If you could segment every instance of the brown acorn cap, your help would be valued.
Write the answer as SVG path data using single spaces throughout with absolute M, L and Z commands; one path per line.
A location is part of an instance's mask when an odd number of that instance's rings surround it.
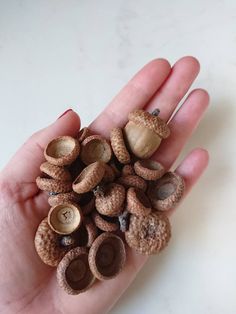
M 72 191 L 73 192 L 63 193 L 62 193 L 54 195 L 49 196 L 48 201 L 48 202 L 51 207 L 62 204 L 67 203 L 78 203 L 80 199 L 80 195 Z
M 101 230 L 107 232 L 113 232 L 118 230 L 119 228 L 119 222 L 117 218 L 118 217 L 110 217 L 99 214 L 97 211 L 94 211 L 92 214 L 92 218 L 96 226 Z
M 141 216 L 131 215 L 130 220 L 129 226 L 129 230 L 125 232 L 125 238 L 128 245 L 139 253 L 147 255 L 155 254 L 162 250 L 168 243 L 170 239 L 171 235 L 171 228 L 170 223 L 168 218 L 165 214 L 158 212 L 153 212 L 146 216 Z
M 109 166 L 113 169 L 116 179 L 118 177 L 120 177 L 121 173 L 116 164 L 114 161 L 115 160 L 113 160 L 109 162 Z
M 114 183 L 111 183 L 106 186 L 104 190 L 102 189 L 95 192 L 96 199 L 95 200 L 95 206 L 97 210 L 100 214 L 113 217 L 119 215 L 119 214 L 123 209 L 123 207 L 125 199 L 126 194 L 125 189 L 122 185 Z
M 69 165 L 78 157 L 80 150 L 80 145 L 78 141 L 72 137 L 70 136 L 62 136 L 53 140 L 49 143 L 45 149 L 44 154 L 45 157 L 48 162 L 54 165 L 58 166 L 62 166 Z
M 113 278 L 119 274 L 125 265 L 126 257 L 125 245 L 121 238 L 111 233 L 106 232 L 99 235 L 92 245 L 89 251 L 89 255 L 88 259 L 90 268 L 95 277 L 101 280 L 105 280 Z
M 79 132 L 78 136 L 78 140 L 80 143 L 84 141 L 85 139 L 86 138 L 92 135 L 92 131 L 87 127 L 82 128 Z
M 64 257 L 59 264 L 57 268 L 57 280 L 60 287 L 65 290 L 68 294 L 75 295 L 87 291 L 91 287 L 95 280 L 95 278 L 90 270 L 88 262 L 88 254 L 85 248 L 78 247 L 69 251 Z
M 126 188 L 133 187 L 138 188 L 144 191 L 145 192 L 147 188 L 147 184 L 145 180 L 142 178 L 136 175 L 126 175 L 128 176 L 121 177 L 117 179 L 117 182 L 124 186 Z
M 77 245 L 81 247 L 90 247 L 96 238 L 98 234 L 98 230 L 96 226 L 92 220 L 87 216 L 83 218 L 83 221 L 81 225 L 78 230 L 77 229 L 73 235 L 76 240 Z
M 68 181 L 59 181 L 54 179 L 38 177 L 36 179 L 36 183 L 39 189 L 43 190 L 44 191 L 56 193 L 64 193 L 72 191 L 72 183 Z
M 95 207 L 95 197 L 93 193 L 94 192 L 86 192 L 88 193 L 81 194 L 81 198 L 79 202 L 79 204 L 81 208 L 83 215 L 87 215 L 90 214 Z
M 150 214 L 151 210 L 151 204 L 149 200 L 143 191 L 139 189 L 131 187 L 131 188 L 128 189 L 127 194 L 127 210 L 131 213 L 135 215 L 142 216 L 146 216 Z
M 185 187 L 185 183 L 182 177 L 177 174 L 173 172 L 167 172 L 163 177 L 156 181 L 151 184 L 148 190 L 148 195 L 153 207 L 158 210 L 165 211 L 173 208 L 179 203 L 182 198 L 184 194 Z
M 101 161 L 105 163 L 109 162 L 112 156 L 112 152 L 111 147 L 107 140 L 101 136 L 97 135 L 93 135 L 88 137 L 81 143 L 81 152 L 80 157 L 84 164 L 88 165 L 93 163 L 97 161 Z
M 138 125 L 144 126 L 144 127 L 148 128 L 157 134 L 162 138 L 167 138 L 170 134 L 170 130 L 167 124 L 161 119 L 156 115 L 155 115 L 143 110 L 135 110 L 129 114 L 129 121 L 131 121 Z
M 83 170 L 75 180 L 73 183 L 73 190 L 78 193 L 80 194 L 85 193 L 90 191 L 99 184 L 103 177 L 105 173 L 105 167 L 103 162 L 99 161 L 98 161 L 91 164 L 85 168 Z
M 103 182 L 110 183 L 108 182 L 113 182 L 115 179 L 115 172 L 112 167 L 107 164 L 104 164 L 105 168 L 105 173 L 103 178 Z
M 60 242 L 61 236 L 53 231 L 48 224 L 47 217 L 46 217 L 40 223 L 36 232 L 34 242 L 36 251 L 42 261 L 46 264 L 53 267 L 57 266 L 60 261 L 64 255 L 65 255 L 68 250 L 68 248 L 62 245 L 60 245 Z
M 130 163 L 131 160 L 130 155 L 126 147 L 123 135 L 122 129 L 120 128 L 113 128 L 110 134 L 110 139 L 112 148 L 114 153 L 116 157 L 120 163 L 125 164 Z
M 146 160 L 140 160 L 136 161 L 134 165 L 134 169 L 137 175 L 138 175 L 144 179 L 149 181 L 150 180 L 156 180 L 163 176 L 165 172 L 165 170 L 163 166 L 158 162 L 148 159 Z
M 71 203 L 65 203 L 63 204 L 57 205 L 51 208 L 48 214 L 48 223 L 52 229 L 53 230 L 57 233 L 60 234 L 69 234 L 75 231 L 80 225 L 82 221 L 82 216 L 81 211 L 79 206 Z
M 41 164 L 40 169 L 43 173 L 56 180 L 63 181 L 71 181 L 71 177 L 70 173 L 66 168 L 53 165 L 48 162 L 45 162 Z
M 123 169 L 122 167 L 121 175 L 124 176 L 131 175 L 135 175 L 135 172 L 133 166 L 129 164 L 130 165 L 124 165 Z

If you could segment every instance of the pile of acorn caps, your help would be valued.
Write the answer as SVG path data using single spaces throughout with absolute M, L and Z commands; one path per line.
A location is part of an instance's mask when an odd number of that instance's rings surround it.
M 45 264 L 56 267 L 58 284 L 69 294 L 78 294 L 87 290 L 94 283 L 95 279 L 102 280 L 110 279 L 118 275 L 125 265 L 126 257 L 126 244 L 139 253 L 148 255 L 158 253 L 168 244 L 171 234 L 171 228 L 166 212 L 177 205 L 184 193 L 184 180 L 174 172 L 166 172 L 164 168 L 160 163 L 149 159 L 157 149 L 163 139 L 167 138 L 170 133 L 169 127 L 158 115 L 158 109 L 151 113 L 141 110 L 137 110 L 129 113 L 129 120 L 124 128 L 114 128 L 110 134 L 110 141 L 99 135 L 94 135 L 88 127 L 80 130 L 77 137 L 63 136 L 52 140 L 45 149 L 44 153 L 46 160 L 40 167 L 42 175 L 36 179 L 37 186 L 42 190 L 49 193 L 48 203 L 51 207 L 46 218 L 39 224 L 35 237 L 35 248 L 40 258 Z

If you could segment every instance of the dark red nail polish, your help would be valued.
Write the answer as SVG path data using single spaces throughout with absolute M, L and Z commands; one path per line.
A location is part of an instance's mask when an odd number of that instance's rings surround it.
M 62 114 L 57 118 L 59 119 L 68 113 L 69 112 L 73 110 L 71 109 L 66 110 L 63 114 Z

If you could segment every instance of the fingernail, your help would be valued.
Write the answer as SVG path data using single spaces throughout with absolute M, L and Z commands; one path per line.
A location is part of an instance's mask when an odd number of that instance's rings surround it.
M 62 114 L 57 118 L 59 119 L 66 115 L 67 113 L 72 111 L 72 109 L 69 109 L 67 110 Z

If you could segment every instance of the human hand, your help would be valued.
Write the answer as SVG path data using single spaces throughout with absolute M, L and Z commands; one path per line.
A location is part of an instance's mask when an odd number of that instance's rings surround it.
M 87 292 L 78 296 L 68 295 L 58 287 L 55 274 L 55 269 L 43 264 L 38 257 L 34 247 L 34 238 L 37 227 L 41 221 L 47 214 L 49 207 L 45 193 L 39 191 L 35 183 L 35 179 L 40 173 L 39 166 L 44 161 L 43 148 L 53 138 L 62 135 L 68 135 L 75 136 L 80 128 L 80 119 L 74 111 L 69 111 L 50 126 L 34 134 L 20 149 L 10 161 L 0 175 L 0 234 L 1 238 L 0 249 L 0 313 L 51 313 L 81 313 L 97 314 L 107 312 L 130 284 L 146 261 L 148 257 L 139 255 L 130 249 L 127 253 L 127 262 L 123 271 L 114 279 L 96 284 Z M 163 59 L 157 59 L 144 66 L 124 88 L 90 126 L 94 132 L 108 137 L 110 130 L 116 126 L 123 126 L 127 119 L 128 113 L 136 108 L 144 108 L 150 112 L 157 107 L 161 110 L 160 117 L 168 122 L 178 104 L 187 92 L 199 71 L 199 63 L 193 57 L 183 57 L 171 68 L 168 62 Z M 170 137 L 162 143 L 160 147 L 153 157 L 169 169 L 177 158 L 186 142 L 196 127 L 209 103 L 209 97 L 206 91 L 197 88 L 190 93 L 182 106 L 169 122 L 171 133 Z M 202 149 L 194 149 L 181 163 L 175 171 L 184 178 L 186 185 L 186 195 L 191 189 L 205 169 L 208 163 L 208 153 Z

